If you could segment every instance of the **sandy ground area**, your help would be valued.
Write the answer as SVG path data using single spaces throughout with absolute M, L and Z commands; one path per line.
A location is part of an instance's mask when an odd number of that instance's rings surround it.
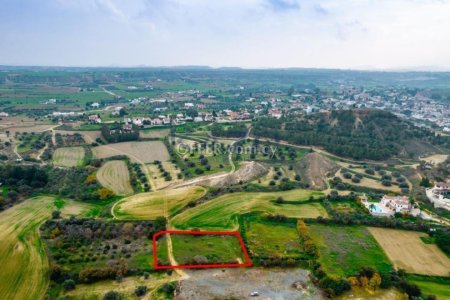
M 221 269 L 199 270 L 191 270 L 187 272 L 190 278 L 181 282 L 179 295 L 174 299 L 185 300 L 222 298 L 229 297 L 235 297 L 239 299 L 255 299 L 250 294 L 255 291 L 260 294 L 256 299 L 280 299 L 324 299 L 318 290 L 310 281 L 306 270 L 298 269 L 283 269 L 239 268 L 235 269 Z

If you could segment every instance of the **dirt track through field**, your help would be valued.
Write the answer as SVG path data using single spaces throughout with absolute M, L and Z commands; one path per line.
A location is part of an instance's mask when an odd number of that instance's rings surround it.
M 118 195 L 128 195 L 133 193 L 133 188 L 131 188 L 129 171 L 125 162 L 117 160 L 118 161 L 109 161 L 104 164 L 97 172 L 97 178 L 101 185 L 111 190 Z
M 402 269 L 410 273 L 437 276 L 450 276 L 450 260 L 435 244 L 425 244 L 419 237 L 428 237 L 425 233 L 401 230 L 378 228 L 368 228 L 371 233 L 384 250 L 389 258 L 397 269 Z

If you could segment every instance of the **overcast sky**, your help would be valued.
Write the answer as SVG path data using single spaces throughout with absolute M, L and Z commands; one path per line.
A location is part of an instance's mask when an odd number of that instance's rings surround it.
M 0 0 L 0 64 L 16 65 L 91 66 L 171 66 L 184 65 L 237 66 L 249 68 L 280 67 L 307 67 L 373 69 L 421 68 L 450 69 L 450 1 L 444 0 Z

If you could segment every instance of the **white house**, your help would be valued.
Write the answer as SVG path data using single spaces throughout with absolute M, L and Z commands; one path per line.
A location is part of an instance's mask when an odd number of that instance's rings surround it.
M 432 202 L 435 207 L 442 208 L 449 210 L 450 210 L 450 181 L 446 181 L 448 182 L 437 182 L 433 188 L 427 188 L 426 191 L 427 198 Z
M 412 207 L 408 197 L 406 196 L 392 196 L 384 195 L 382 199 L 381 200 L 380 204 L 398 213 L 409 213 Z

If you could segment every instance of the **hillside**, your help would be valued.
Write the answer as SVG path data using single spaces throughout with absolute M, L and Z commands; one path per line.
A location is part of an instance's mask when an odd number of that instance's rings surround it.
M 253 135 L 287 141 L 294 144 L 319 146 L 334 154 L 355 159 L 363 159 L 382 160 L 394 156 L 415 157 L 429 153 L 439 152 L 442 147 L 450 148 L 450 137 L 435 136 L 431 131 L 424 128 L 419 128 L 401 119 L 389 112 L 377 110 L 342 110 L 323 113 L 318 113 L 301 117 L 291 116 L 277 120 L 270 118 L 261 118 L 254 122 Z
M 302 159 L 298 167 L 296 167 L 296 172 L 300 174 L 303 182 L 313 189 L 327 189 L 326 178 L 335 174 L 339 168 L 337 164 L 331 160 L 318 153 L 309 153 Z

